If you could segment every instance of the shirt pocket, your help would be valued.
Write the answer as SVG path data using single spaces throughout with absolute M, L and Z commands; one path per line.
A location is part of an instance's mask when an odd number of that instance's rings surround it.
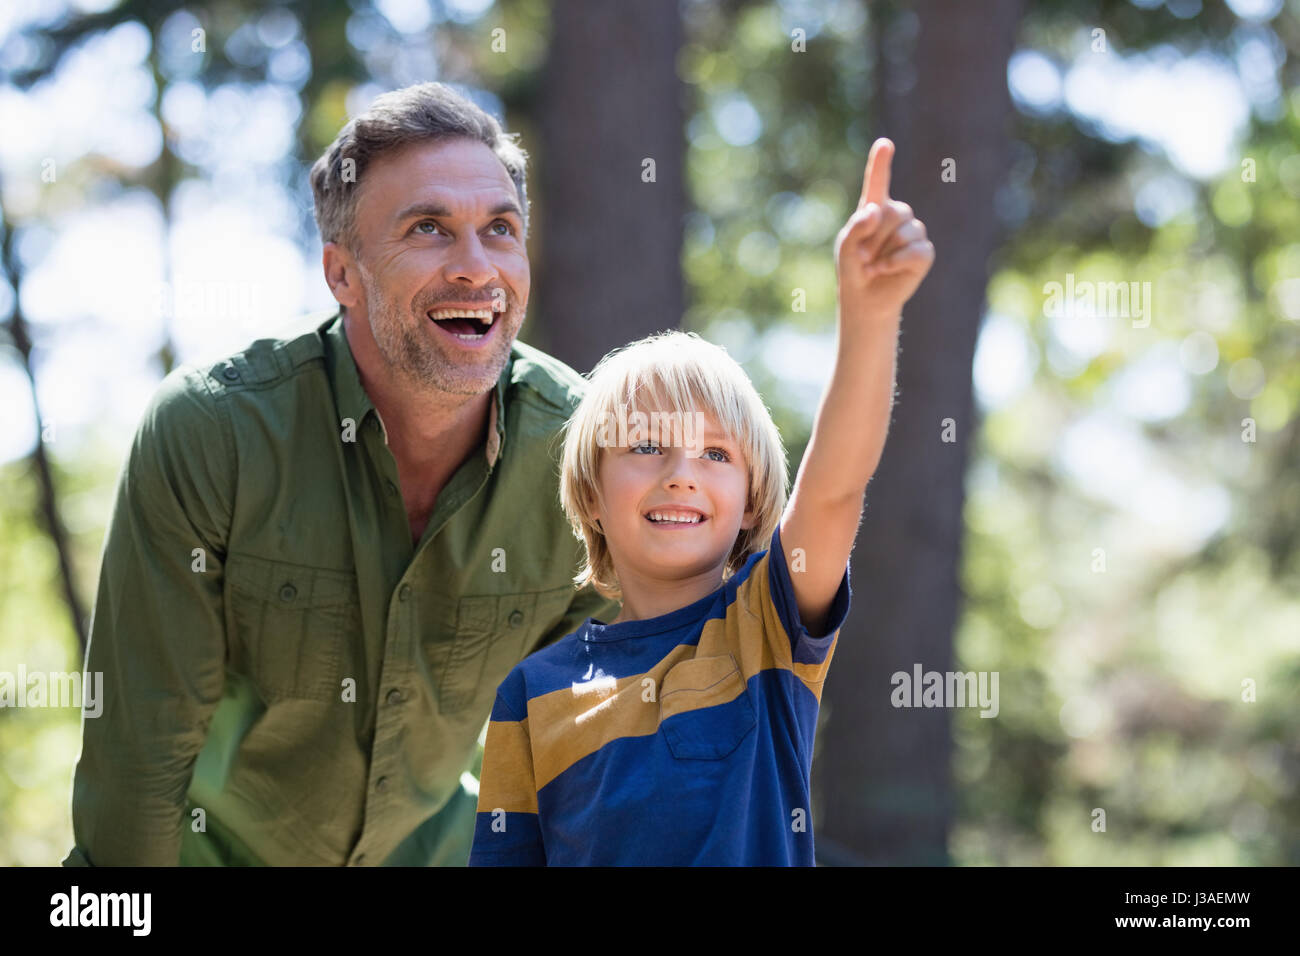
M 231 553 L 226 561 L 227 610 L 233 634 L 232 665 L 247 675 L 267 702 L 290 699 L 335 702 L 341 693 L 341 658 L 346 624 L 359 610 L 358 591 L 354 574 Z
M 570 586 L 545 591 L 461 597 L 456 604 L 455 625 L 449 640 L 440 640 L 429 646 L 430 664 L 437 687 L 439 709 L 442 714 L 458 713 L 479 704 L 485 720 L 498 686 L 527 652 L 562 616 L 574 593 Z
M 733 654 L 694 658 L 677 663 L 665 673 L 660 692 L 660 730 L 673 756 L 678 759 L 720 760 L 729 756 L 756 725 L 756 715 L 742 674 Z

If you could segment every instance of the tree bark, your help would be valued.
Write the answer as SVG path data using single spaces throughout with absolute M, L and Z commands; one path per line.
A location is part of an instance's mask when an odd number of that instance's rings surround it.
M 684 129 L 683 87 L 675 69 L 683 28 L 675 6 L 658 0 L 567 0 L 552 6 L 552 37 L 537 109 L 541 143 L 531 199 L 539 228 L 531 315 L 542 317 L 530 325 L 527 339 L 584 373 L 609 350 L 650 333 L 680 325 L 684 304 L 681 252 L 685 194 L 683 178 Z M 645 160 L 653 160 L 653 181 L 645 181 L 650 175 Z
M 814 771 L 818 798 L 818 843 L 821 862 L 931 865 L 948 863 L 947 839 L 952 814 L 950 713 L 944 709 L 895 708 L 891 703 L 894 672 L 951 671 L 959 588 L 964 480 L 969 441 L 975 430 L 971 365 L 985 296 L 989 258 L 1002 239 L 993 201 L 1009 163 L 1011 107 L 1005 74 L 1021 15 L 1021 0 L 956 3 L 945 0 L 917 0 L 887 24 L 873 23 L 870 30 L 891 29 L 889 42 L 872 44 L 883 54 L 877 65 L 880 114 L 870 137 L 888 136 L 897 144 L 890 195 L 911 204 L 937 249 L 931 273 L 904 310 L 896 403 L 883 461 L 867 492 L 867 508 L 852 558 L 853 610 L 839 638 L 823 701 L 824 725 Z M 943 162 L 955 160 L 956 182 L 942 181 Z M 945 419 L 955 423 L 955 442 L 941 440 Z M 915 37 L 910 57 L 897 45 Z
M 37 434 L 30 461 L 40 491 L 39 500 L 40 517 L 54 545 L 58 561 L 61 588 L 80 651 L 80 660 L 84 660 L 87 643 L 88 624 L 83 603 L 78 592 L 73 565 L 70 538 L 61 518 L 53 472 L 44 443 L 44 426 L 40 412 L 35 376 L 31 358 L 32 344 L 21 306 L 21 272 L 13 248 L 14 228 L 0 208 L 0 225 L 3 229 L 3 243 L 0 247 L 0 258 L 14 291 L 13 309 L 5 327 L 18 353 L 30 387 Z

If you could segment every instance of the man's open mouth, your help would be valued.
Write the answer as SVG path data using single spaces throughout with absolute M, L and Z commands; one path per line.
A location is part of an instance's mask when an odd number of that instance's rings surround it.
M 449 332 L 462 339 L 473 340 L 480 338 L 488 332 L 495 321 L 496 314 L 490 307 L 472 310 L 460 309 L 435 309 L 427 313 L 428 317 Z

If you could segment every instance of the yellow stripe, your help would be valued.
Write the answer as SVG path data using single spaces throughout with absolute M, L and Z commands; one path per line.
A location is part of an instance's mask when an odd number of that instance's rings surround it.
M 579 683 L 532 698 L 528 703 L 529 721 L 533 730 L 530 772 L 535 773 L 535 786 L 538 791 L 574 764 L 619 738 L 655 735 L 662 719 L 678 713 L 728 702 L 740 694 L 753 676 L 767 669 L 791 670 L 820 702 L 822 686 L 835 644 L 821 665 L 793 664 L 789 637 L 771 600 L 768 578 L 768 555 L 755 564 L 747 580 L 738 588 L 734 608 L 727 617 L 706 621 L 697 646 L 679 645 L 647 672 L 620 678 Z M 488 758 L 491 753 L 494 723 L 489 728 L 482 787 L 488 782 Z M 480 810 L 487 791 L 480 790 Z M 535 791 L 531 810 L 537 809 Z
M 729 653 L 724 656 L 705 657 L 700 655 L 680 662 L 666 674 L 660 693 L 660 723 L 673 715 L 731 702 L 746 690 L 734 656 Z
M 838 641 L 838 633 L 821 664 L 810 664 L 798 663 L 793 665 L 793 672 L 815 696 L 820 704 L 820 701 L 825 678 Z
M 752 654 L 743 659 L 742 668 L 746 682 L 761 670 L 776 668 L 791 671 L 814 695 L 819 703 L 824 682 L 838 638 L 838 630 L 821 664 L 793 663 L 791 637 L 782 623 L 771 594 L 768 569 L 769 553 L 755 565 L 747 579 L 738 590 L 736 602 L 741 608 L 739 619 L 759 628 L 767 638 L 767 642 L 749 640 L 739 642 L 742 648 L 762 643 L 763 653 L 760 659 Z
M 528 704 L 530 717 L 536 730 L 535 746 L 537 787 L 542 788 L 566 769 L 615 739 L 651 735 L 657 732 L 659 723 L 658 693 L 664 676 L 675 664 L 695 656 L 696 647 L 678 645 L 648 672 L 622 678 L 602 686 L 576 684 L 531 699 Z
M 537 790 L 533 777 L 532 753 L 529 740 L 528 719 L 521 721 L 490 721 L 486 739 L 477 808 L 477 812 L 490 812 L 499 808 L 509 812 L 538 813 Z

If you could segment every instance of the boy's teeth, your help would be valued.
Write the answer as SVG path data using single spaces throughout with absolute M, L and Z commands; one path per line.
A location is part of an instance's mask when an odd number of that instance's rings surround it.
M 654 512 L 649 515 L 650 519 L 656 521 L 669 521 L 683 523 L 698 523 L 701 517 L 698 515 L 687 516 L 683 515 L 670 515 Z

